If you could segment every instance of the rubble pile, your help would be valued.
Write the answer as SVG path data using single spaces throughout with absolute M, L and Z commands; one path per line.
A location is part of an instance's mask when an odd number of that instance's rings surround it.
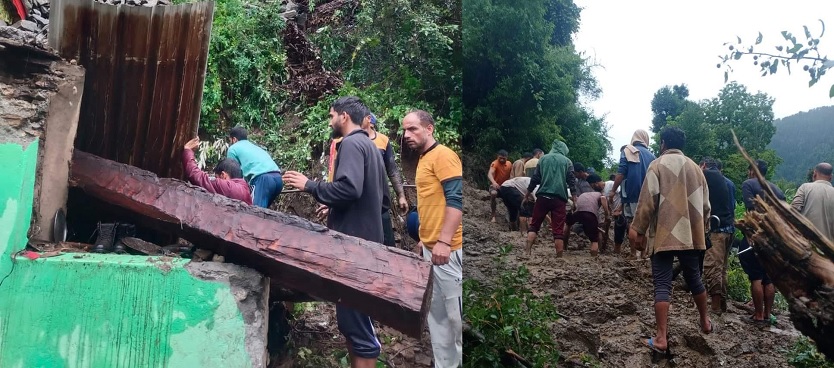
M 9 25 L 4 21 L 0 19 L 0 29 L 11 27 L 22 32 L 18 33 L 6 30 L 3 37 L 14 35 L 16 40 L 24 43 L 31 44 L 33 39 L 38 44 L 42 46 L 46 46 L 49 22 L 50 4 L 50 0 L 24 0 L 23 3 L 27 11 L 26 19 L 20 20 Z M 172 0 L 94 0 L 97 2 L 110 5 L 145 6 L 146 7 L 173 5 Z
M 47 33 L 49 21 L 49 0 L 24 0 L 23 3 L 27 11 L 27 19 L 19 20 L 10 25 L 0 19 L 0 37 L 6 37 L 22 43 L 41 46 L 44 49 L 47 42 Z

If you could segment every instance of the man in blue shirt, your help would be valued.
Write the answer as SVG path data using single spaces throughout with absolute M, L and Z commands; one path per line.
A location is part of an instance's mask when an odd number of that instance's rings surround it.
M 631 140 L 631 144 L 622 147 L 618 171 L 617 176 L 615 177 L 613 186 L 609 194 L 609 202 L 613 203 L 614 198 L 620 185 L 623 184 L 623 188 L 620 192 L 622 204 L 622 213 L 626 220 L 626 228 L 629 228 L 630 224 L 634 217 L 643 183 L 650 163 L 656 159 L 656 156 L 648 150 L 649 138 L 648 134 L 645 130 L 639 129 L 634 132 Z M 632 244 L 631 258 L 636 258 L 637 251 Z
M 283 189 L 283 181 L 280 169 L 268 152 L 252 143 L 247 138 L 247 130 L 241 127 L 234 127 L 230 132 L 228 137 L 231 144 L 228 150 L 227 157 L 236 160 L 240 165 L 245 179 L 252 188 L 252 199 L 255 206 L 266 208 L 276 199 Z

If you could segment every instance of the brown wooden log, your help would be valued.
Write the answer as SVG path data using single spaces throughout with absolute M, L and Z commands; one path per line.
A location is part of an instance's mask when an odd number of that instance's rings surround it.
M 200 188 L 178 180 L 158 177 L 153 173 L 76 150 L 73 156 L 70 185 L 83 189 L 86 194 L 103 202 L 135 214 L 137 223 L 174 233 L 198 246 L 226 256 L 227 261 L 255 268 L 284 287 L 305 293 L 317 298 L 349 306 L 367 314 L 381 323 L 414 337 L 421 337 L 431 296 L 431 264 L 408 252 L 338 233 L 298 217 L 249 205 L 220 195 L 211 194 Z
M 788 302 L 793 324 L 800 332 L 814 340 L 819 351 L 829 359 L 834 360 L 834 322 L 834 243 L 821 234 L 811 222 L 785 202 L 778 199 L 750 157 L 739 143 L 734 134 L 735 142 L 741 152 L 751 165 L 765 192 L 763 197 L 754 199 L 758 210 L 748 213 L 736 224 L 749 239 L 759 261 L 770 277 L 776 287 L 785 297 Z

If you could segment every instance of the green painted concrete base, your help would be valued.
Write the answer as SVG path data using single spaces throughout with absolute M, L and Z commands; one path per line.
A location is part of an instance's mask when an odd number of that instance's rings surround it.
M 229 284 L 198 279 L 185 268 L 186 260 L 170 259 L 163 261 L 157 257 L 83 254 L 75 256 L 65 255 L 32 261 L 18 258 L 14 271 L 0 288 L 0 367 L 16 368 L 51 367 L 246 367 L 257 366 L 246 350 L 246 328 L 243 316 Z
M 0 275 L 6 275 L 11 266 L 9 255 L 19 250 L 24 249 L 28 240 L 27 236 L 32 215 L 38 148 L 38 141 L 36 140 L 24 147 L 15 143 L 0 143 L 0 160 L 3 164 L 3 171 L 0 175 Z
M 16 254 L 25 248 L 32 214 L 38 146 L 35 141 L 24 147 L 15 143 L 0 143 L 0 162 L 5 163 L 0 180 L 0 335 L 0 368 L 197 367 L 264 367 L 266 358 L 266 341 L 268 281 L 255 271 L 228 264 L 208 263 L 187 263 L 188 260 L 141 256 L 79 254 L 29 260 Z

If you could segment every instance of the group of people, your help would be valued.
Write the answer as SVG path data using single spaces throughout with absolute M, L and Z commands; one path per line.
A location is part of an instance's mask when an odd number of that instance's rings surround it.
M 266 151 L 248 141 L 246 129 L 234 127 L 229 134 L 228 156 L 214 168 L 214 178 L 198 169 L 193 150 L 200 145 L 197 138 L 188 142 L 183 149 L 183 162 L 188 180 L 212 193 L 217 193 L 253 205 L 267 207 L 277 198 L 285 184 L 310 194 L 320 203 L 317 212 L 330 229 L 367 240 L 393 246 L 394 240 L 390 214 L 390 195 L 387 180 L 392 182 L 400 210 L 406 211 L 408 206 L 401 178 L 394 159 L 394 152 L 387 137 L 376 132 L 377 119 L 359 97 L 341 97 L 331 104 L 329 113 L 332 143 L 328 177 L 321 181 L 311 180 L 302 173 L 294 171 L 282 172 Z M 435 367 L 457 367 L 462 365 L 462 165 L 459 156 L 451 149 L 438 143 L 434 137 L 435 121 L 429 112 L 414 109 L 402 118 L 403 140 L 406 145 L 420 154 L 416 172 L 417 211 L 419 222 L 417 252 L 426 260 L 432 263 L 432 300 L 428 317 Z M 336 313 L 339 331 L 345 336 L 352 367 L 375 367 L 381 348 L 371 317 L 359 311 L 337 303 Z
M 591 168 L 586 168 L 582 163 L 574 162 L 567 158 L 569 151 L 565 143 L 558 140 L 554 142 L 550 152 L 546 156 L 541 149 L 536 149 L 510 164 L 506 150 L 498 151 L 496 160 L 491 163 L 487 176 L 490 182 L 491 221 L 496 222 L 496 199 L 500 198 L 508 210 L 510 230 L 520 230 L 527 238 L 526 254 L 530 256 L 539 228 L 548 221 L 556 241 L 557 257 L 561 257 L 571 232 L 584 232 L 591 242 L 591 254 L 595 256 L 607 250 L 609 230 L 613 222 L 615 233 L 614 253 L 619 253 L 624 239 L 628 222 L 633 218 L 636 199 L 640 188 L 635 179 L 625 180 L 626 176 L 639 176 L 654 158 L 644 142 L 648 142 L 648 135 L 641 131 L 639 136 L 632 140 L 632 144 L 622 148 L 634 153 L 622 158 L 618 175 L 611 175 L 606 182 Z M 620 185 L 626 189 L 621 196 Z
M 731 248 L 738 242 L 741 264 L 750 281 L 754 313 L 746 320 L 757 326 L 770 326 L 775 292 L 771 279 L 757 259 L 749 239 L 735 240 L 736 185 L 723 174 L 722 162 L 706 156 L 698 164 L 683 153 L 687 135 L 678 127 L 666 127 L 660 133 L 660 156 L 655 156 L 649 149 L 648 132 L 637 130 L 628 145 L 622 147 L 617 172 L 605 183 L 595 174 L 587 172 L 581 164 L 571 162 L 565 143 L 556 139 L 549 154 L 536 157 L 533 170 L 520 177 L 514 167 L 530 160 L 526 156 L 509 166 L 506 153 L 501 151 L 488 172 L 493 198 L 500 197 L 508 208 L 512 230 L 519 210 L 530 218 L 525 252 L 529 256 L 541 224 L 549 216 L 557 257 L 561 257 L 572 223 L 580 223 L 591 242 L 591 254 L 596 255 L 598 238 L 606 242 L 612 216 L 615 224 L 615 252 L 619 253 L 626 231 L 631 245 L 631 258 L 650 257 L 654 289 L 654 303 L 657 332 L 644 343 L 656 354 L 669 354 L 667 338 L 669 309 L 673 279 L 681 272 L 699 313 L 699 325 L 703 333 L 712 333 L 715 329 L 708 313 L 722 314 L 727 310 L 728 262 Z M 822 162 L 814 168 L 813 181 L 799 187 L 790 205 L 811 221 L 824 236 L 834 240 L 834 188 L 832 184 L 832 164 Z M 757 211 L 755 197 L 763 196 L 764 190 L 756 175 L 756 170 L 764 176 L 768 171 L 768 163 L 758 159 L 755 166 L 748 167 L 747 178 L 742 184 L 742 201 L 747 211 Z M 785 200 L 784 194 L 773 182 L 766 183 L 778 198 Z

